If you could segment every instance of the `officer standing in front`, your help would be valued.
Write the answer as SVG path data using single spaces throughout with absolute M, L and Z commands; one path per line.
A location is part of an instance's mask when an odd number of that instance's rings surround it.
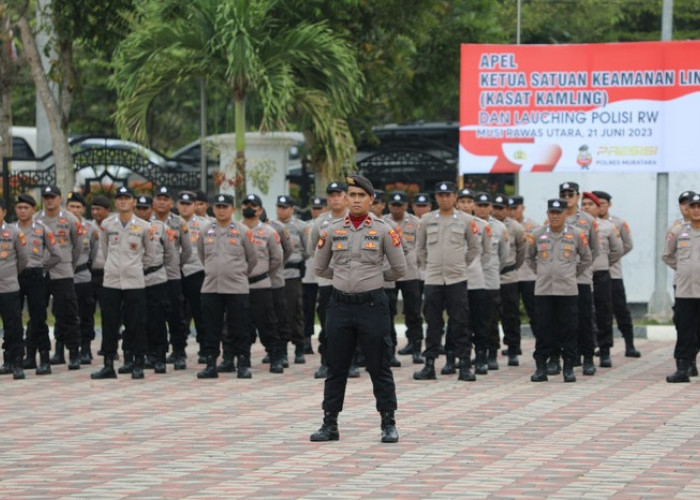
M 439 209 L 426 214 L 421 219 L 417 236 L 417 250 L 419 267 L 426 267 L 424 315 L 427 323 L 425 362 L 423 369 L 414 373 L 414 379 L 419 380 L 435 379 L 434 363 L 439 354 L 440 345 L 444 327 L 443 311 L 446 309 L 451 322 L 455 354 L 459 359 L 459 380 L 472 381 L 477 379 L 471 369 L 471 357 L 472 343 L 469 327 L 468 315 L 467 268 L 479 253 L 477 236 L 479 229 L 473 216 L 463 213 L 455 207 L 457 197 L 455 183 L 447 181 L 436 184 L 435 195 Z
M 147 345 L 146 330 L 147 305 L 144 269 L 153 250 L 153 235 L 149 230 L 151 224 L 134 216 L 135 198 L 130 188 L 123 186 L 116 191 L 115 202 L 117 213 L 102 223 L 103 236 L 100 240 L 100 250 L 105 261 L 104 272 L 102 314 L 102 350 L 104 358 L 104 368 L 91 374 L 91 379 L 108 379 L 117 377 L 113 364 L 117 349 L 119 329 L 123 319 L 127 344 L 131 346 L 136 356 L 131 374 L 132 379 L 144 379 L 143 370 Z
M 397 405 L 395 386 L 390 364 L 389 303 L 383 288 L 384 282 L 400 279 L 406 273 L 406 263 L 399 234 L 383 220 L 370 214 L 369 209 L 374 197 L 374 192 L 371 182 L 363 176 L 354 175 L 347 178 L 348 185 L 349 213 L 346 217 L 334 220 L 320 235 L 314 259 L 314 267 L 317 275 L 333 280 L 333 290 L 326 317 L 328 375 L 325 382 L 323 407 L 324 421 L 320 429 L 310 437 L 311 441 L 339 440 L 337 417 L 342 410 L 349 369 L 358 342 L 365 356 L 367 370 L 371 376 L 377 409 L 381 415 L 381 442 L 397 442 L 399 438 L 394 415 Z M 384 269 L 385 255 L 390 267 Z
M 536 371 L 531 377 L 532 382 L 548 381 L 547 360 L 555 351 L 563 350 L 564 363 L 563 376 L 565 382 L 576 382 L 573 370 L 574 363 L 577 356 L 578 292 L 577 278 L 592 264 L 592 258 L 586 232 L 566 222 L 565 212 L 567 201 L 560 199 L 549 199 L 547 206 L 548 225 L 540 227 L 533 232 L 528 250 L 528 263 L 536 274 L 535 297 L 538 318 L 540 322 L 535 347 L 534 357 L 536 364 Z

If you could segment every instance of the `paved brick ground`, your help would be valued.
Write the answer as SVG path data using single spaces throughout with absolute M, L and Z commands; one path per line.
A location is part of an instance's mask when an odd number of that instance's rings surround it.
M 599 369 L 599 374 L 568 385 L 555 376 L 547 383 L 529 383 L 534 361 L 527 355 L 519 368 L 502 367 L 473 383 L 457 382 L 454 376 L 421 383 L 412 381 L 412 364 L 395 370 L 400 408 L 397 414 L 401 441 L 396 445 L 379 444 L 379 423 L 367 374 L 349 383 L 346 410 L 340 415 L 341 441 L 332 443 L 310 443 L 307 436 L 319 426 L 322 382 L 311 378 L 319 356 L 309 356 L 309 364 L 290 367 L 283 376 L 266 373 L 257 344 L 253 380 L 242 380 L 224 374 L 217 380 L 197 381 L 191 352 L 189 370 L 157 376 L 149 372 L 144 382 L 123 377 L 113 381 L 90 381 L 89 373 L 94 367 L 74 372 L 58 366 L 52 376 L 40 378 L 29 372 L 25 382 L 1 377 L 0 497 L 5 498 L 250 498 L 293 497 L 316 498 L 484 498 L 700 498 L 700 380 L 674 386 L 663 381 L 671 366 L 672 342 L 640 340 L 641 360 L 624 359 L 618 346 L 614 351 L 613 369 Z M 531 338 L 523 346 L 532 349 Z

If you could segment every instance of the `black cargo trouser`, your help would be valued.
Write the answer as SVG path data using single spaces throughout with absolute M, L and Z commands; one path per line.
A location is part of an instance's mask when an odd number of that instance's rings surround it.
M 587 357 L 593 356 L 595 348 L 595 336 L 593 328 L 593 302 L 591 285 L 585 284 L 577 284 L 578 292 L 578 317 L 578 324 L 577 328 L 578 334 L 578 354 Z
M 606 270 L 602 270 L 593 272 L 593 296 L 595 315 L 595 320 L 597 331 L 597 345 L 601 348 L 611 348 L 613 345 L 613 332 L 612 325 L 613 319 L 612 296 L 610 273 Z
M 79 317 L 77 299 L 73 278 L 66 278 L 62 279 L 48 279 L 47 293 L 53 297 L 52 312 L 55 318 L 54 335 L 57 341 L 62 341 L 68 349 L 75 349 L 80 347 L 80 336 Z
M 202 309 L 206 327 L 206 337 L 203 355 L 219 357 L 224 319 L 226 322 L 226 334 L 231 337 L 230 344 L 234 350 L 239 346 L 250 344 L 250 300 L 248 294 L 232 294 L 202 293 Z
M 318 285 L 315 283 L 302 283 L 302 298 L 303 316 L 304 334 L 305 338 L 309 338 L 313 336 L 314 332 L 314 328 L 316 309 L 318 290 Z
M 4 334 L 2 346 L 3 350 L 9 358 L 4 360 L 7 363 L 11 363 L 18 357 L 23 355 L 24 351 L 24 345 L 22 337 L 21 306 L 20 294 L 18 290 L 13 292 L 0 293 L 0 317 L 2 318 Z
M 618 327 L 623 337 L 633 337 L 633 325 L 630 311 L 628 307 L 623 279 L 611 279 L 611 289 L 613 313 Z
M 284 344 L 278 333 L 276 314 L 274 307 L 273 294 L 271 288 L 253 289 L 249 289 L 250 315 L 250 331 L 246 342 L 240 339 L 233 351 L 237 354 L 241 354 L 250 355 L 251 342 L 253 337 L 253 329 L 257 330 L 260 336 L 260 340 L 268 353 L 273 358 L 284 351 Z
M 167 320 L 170 337 L 170 344 L 174 352 L 185 351 L 187 344 L 187 338 L 190 332 L 189 325 L 185 325 L 184 304 L 184 298 L 182 288 L 182 280 L 178 279 L 168 279 L 167 284 L 170 306 Z
M 421 313 L 421 283 L 418 279 L 414 280 L 397 281 L 395 290 L 401 292 L 403 303 L 402 311 L 405 318 L 406 332 L 406 337 L 410 342 L 423 340 L 423 331 Z
M 487 319 L 487 290 L 483 289 L 477 289 L 473 290 L 468 290 L 470 326 L 476 351 L 488 351 Z
M 521 339 L 520 322 L 519 299 L 518 282 L 515 283 L 501 284 L 500 290 L 501 302 L 501 319 L 504 335 L 504 344 L 517 352 L 520 348 Z
M 326 322 L 327 330 L 326 358 L 328 370 L 324 388 L 323 410 L 331 412 L 342 412 L 349 369 L 358 344 L 365 356 L 366 368 L 371 376 L 377 411 L 395 410 L 397 406 L 395 386 L 390 364 L 391 343 L 389 331 L 389 308 L 387 296 L 382 289 L 367 292 L 366 301 L 359 303 L 345 303 L 339 293 L 332 293 L 328 306 Z
M 147 348 L 147 339 L 146 326 L 148 310 L 146 289 L 131 289 L 125 290 L 103 287 L 101 304 L 102 314 L 102 351 L 105 356 L 116 356 L 119 336 L 119 329 L 123 321 L 125 327 L 124 334 L 124 341 L 131 351 L 136 355 L 145 355 Z
M 169 308 L 168 291 L 167 281 L 163 283 L 146 287 L 147 311 L 147 325 L 146 327 L 148 352 L 155 355 L 164 355 L 168 349 L 168 344 L 166 323 L 166 319 Z
M 187 335 L 189 335 L 189 328 L 192 319 L 194 320 L 196 335 L 196 340 L 201 349 L 204 343 L 205 333 L 205 329 L 204 320 L 202 315 L 201 294 L 201 290 L 204 279 L 204 271 L 200 271 L 183 277 L 182 282 L 182 289 L 186 305 L 184 321 Z
M 537 320 L 534 294 L 535 286 L 535 280 L 529 281 L 518 281 L 518 287 L 522 301 L 529 319 L 531 330 L 534 337 L 537 337 Z
M 498 310 L 501 299 L 500 293 L 500 289 L 487 289 L 483 313 L 485 318 L 488 350 L 496 352 L 500 347 L 500 337 L 498 325 Z
M 674 351 L 674 357 L 677 359 L 685 359 L 689 361 L 694 361 L 700 344 L 700 298 L 677 298 L 675 300 L 675 306 L 677 339 Z
M 77 299 L 80 325 L 81 341 L 81 345 L 90 343 L 95 338 L 94 321 L 95 309 L 96 305 L 94 300 L 94 296 L 92 288 L 92 282 L 76 283 L 75 288 Z
M 285 280 L 285 294 L 288 338 L 283 339 L 296 345 L 303 344 L 305 340 L 303 327 L 302 306 L 302 295 L 301 278 L 290 278 Z
M 319 286 L 318 291 L 318 307 L 317 312 L 319 319 L 321 328 L 320 330 L 318 339 L 319 343 L 318 348 L 319 354 L 325 354 L 325 346 L 327 337 L 326 334 L 326 325 L 327 311 L 333 287 L 329 285 L 327 286 Z
M 39 351 L 49 351 L 51 347 L 47 322 L 47 303 L 46 282 L 42 268 L 26 268 L 18 277 L 20 288 L 20 312 L 22 309 L 24 300 L 26 299 L 29 313 L 29 320 L 26 330 L 26 346 L 27 350 L 35 349 Z
M 472 347 L 471 337 L 469 332 L 467 282 L 462 281 L 448 285 L 425 285 L 424 315 L 427 323 L 426 342 L 426 348 L 423 354 L 426 358 L 434 359 L 438 357 L 441 340 L 444 327 L 443 311 L 446 310 L 451 323 L 452 342 L 456 356 L 460 358 L 470 358 Z
M 570 296 L 536 295 L 535 299 L 537 316 L 539 320 L 538 334 L 535 344 L 535 350 L 533 356 L 536 362 L 543 363 L 552 355 L 557 355 L 563 351 L 563 356 L 566 363 L 573 363 L 577 355 L 578 301 L 578 297 L 574 295 Z

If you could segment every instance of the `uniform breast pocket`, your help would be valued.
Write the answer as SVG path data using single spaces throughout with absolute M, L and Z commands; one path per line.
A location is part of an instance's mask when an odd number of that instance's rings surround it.
M 365 241 L 361 249 L 361 261 L 365 263 L 375 264 L 382 262 L 382 257 L 379 251 L 379 245 L 377 241 Z
M 691 241 L 683 239 L 679 239 L 678 244 L 678 251 L 677 249 L 678 260 L 686 260 L 690 258 L 692 254 L 692 250 Z
M 439 234 L 438 227 L 436 226 L 429 226 L 427 229 L 427 243 L 430 244 L 437 244 L 439 239 Z
M 343 241 L 333 240 L 332 243 L 333 261 L 337 263 L 342 264 L 349 262 L 349 247 L 347 241 Z
M 464 229 L 460 227 L 449 227 L 449 238 L 452 243 L 459 243 L 464 241 L 465 239 L 464 233 Z
M 537 246 L 537 253 L 539 258 L 547 260 L 550 258 L 551 250 L 550 244 L 546 243 L 538 243 Z
M 576 249 L 574 244 L 570 243 L 566 243 L 561 246 L 560 251 L 560 256 L 563 260 L 567 261 L 575 257 L 576 253 Z

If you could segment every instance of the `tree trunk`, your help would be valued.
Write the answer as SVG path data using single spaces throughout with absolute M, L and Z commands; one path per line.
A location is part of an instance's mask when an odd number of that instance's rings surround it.
M 63 119 L 59 106 L 50 89 L 48 78 L 42 65 L 36 43 L 28 21 L 24 16 L 20 16 L 17 22 L 20 29 L 21 38 L 25 49 L 26 58 L 29 64 L 37 92 L 46 112 L 52 141 L 52 149 L 56 166 L 57 185 L 65 195 L 74 188 L 74 180 L 73 159 L 69 148 L 67 136 L 63 124 L 68 122 Z
M 235 171 L 235 202 L 237 206 L 241 203 L 246 194 L 246 182 L 245 133 L 245 103 L 244 96 L 238 95 L 235 100 L 235 136 L 236 148 Z
M 18 65 L 13 61 L 11 52 L 8 49 L 12 41 L 11 32 L 6 30 L 7 22 L 7 18 L 5 14 L 0 17 L 0 40 L 3 44 L 0 48 L 0 167 L 2 167 L 2 158 L 12 156 L 12 139 L 11 135 L 12 117 L 12 90 L 14 83 L 14 76 L 18 71 Z

